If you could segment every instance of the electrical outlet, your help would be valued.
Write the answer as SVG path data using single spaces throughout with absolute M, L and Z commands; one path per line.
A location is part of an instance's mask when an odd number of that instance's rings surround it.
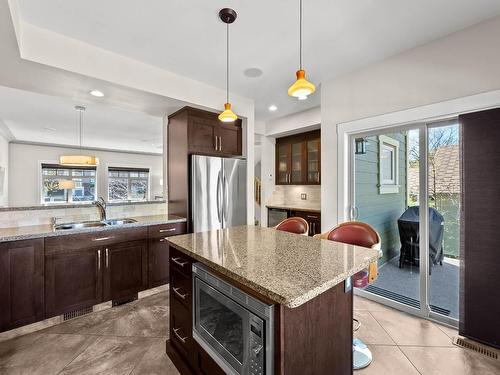
M 307 200 L 307 194 L 305 193 L 301 193 L 301 200 Z

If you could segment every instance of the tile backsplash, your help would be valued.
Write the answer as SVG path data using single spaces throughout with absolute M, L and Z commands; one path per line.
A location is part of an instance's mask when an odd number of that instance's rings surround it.
M 64 208 L 24 209 L 0 210 L 0 228 L 9 228 L 23 226 L 50 224 L 53 217 L 58 217 L 58 223 L 62 223 L 99 220 L 99 211 L 95 205 L 88 206 Z M 107 211 L 108 219 L 113 219 L 131 217 L 168 214 L 167 202 L 158 202 L 158 203 L 115 205 L 108 206 Z
M 268 205 L 288 206 L 309 209 L 315 209 L 319 210 L 321 207 L 321 186 L 317 185 L 293 185 L 289 186 L 283 185 L 276 185 L 272 195 L 266 203 Z M 306 194 L 307 199 L 301 199 L 301 194 Z

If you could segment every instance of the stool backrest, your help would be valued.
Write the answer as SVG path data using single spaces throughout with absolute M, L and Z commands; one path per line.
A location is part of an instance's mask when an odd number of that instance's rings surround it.
M 309 227 L 308 222 L 304 219 L 300 217 L 290 217 L 280 222 L 275 228 L 277 230 L 284 231 L 297 234 L 305 235 L 307 236 L 309 232 Z
M 340 224 L 331 230 L 316 237 L 353 245 L 366 247 L 380 250 L 381 242 L 379 234 L 368 224 L 362 222 L 353 221 Z

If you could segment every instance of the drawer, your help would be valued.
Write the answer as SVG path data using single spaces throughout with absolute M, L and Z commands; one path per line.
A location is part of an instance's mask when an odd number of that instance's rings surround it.
M 317 212 L 301 211 L 293 211 L 295 212 L 291 212 L 296 216 L 301 217 L 308 221 L 320 221 L 321 217 L 321 213 Z
M 186 225 L 185 221 L 180 223 L 173 223 L 165 224 L 150 226 L 149 229 L 149 238 L 160 238 L 165 237 L 182 234 L 186 234 Z
M 193 345 L 192 331 L 191 318 L 192 320 L 191 314 L 184 306 L 174 299 L 170 299 L 170 340 L 183 356 L 191 363 L 191 357 Z
M 170 266 L 170 270 L 177 270 L 186 275 L 190 280 L 192 273 L 192 266 L 193 260 L 189 257 L 176 249 L 172 246 L 170 246 L 170 257 L 169 262 Z
M 45 238 L 45 253 L 48 254 L 56 252 L 86 249 L 93 247 L 102 247 L 114 244 L 147 239 L 148 227 L 133 227 L 135 228 L 111 229 L 102 231 L 73 234 L 64 234 L 60 236 L 50 237 Z
M 192 279 L 184 274 L 175 269 L 172 269 L 170 275 L 170 289 L 171 299 L 175 299 L 185 306 L 191 312 L 192 300 Z

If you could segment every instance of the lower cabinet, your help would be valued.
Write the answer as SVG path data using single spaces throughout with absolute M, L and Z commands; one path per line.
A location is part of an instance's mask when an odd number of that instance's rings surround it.
M 97 248 L 53 252 L 46 255 L 45 260 L 46 273 L 45 278 L 45 308 L 46 318 L 89 307 L 102 302 L 103 289 L 102 284 L 102 250 Z
M 0 243 L 0 332 L 11 329 L 43 319 L 44 315 L 44 246 L 43 239 L 38 239 L 34 240 L 27 240 L 3 243 Z
M 304 218 L 308 223 L 309 225 L 309 236 L 313 236 L 316 234 L 320 234 L 321 232 L 321 215 L 319 212 L 301 211 L 291 211 L 291 216 L 296 216 Z
M 109 246 L 104 249 L 103 288 L 104 301 L 112 300 L 116 300 L 129 297 L 142 290 L 147 289 L 148 283 L 147 276 L 147 240 L 135 241 Z
M 148 272 L 149 272 L 148 279 L 148 287 L 151 288 L 165 284 L 169 282 L 169 246 L 164 238 L 149 239 Z

